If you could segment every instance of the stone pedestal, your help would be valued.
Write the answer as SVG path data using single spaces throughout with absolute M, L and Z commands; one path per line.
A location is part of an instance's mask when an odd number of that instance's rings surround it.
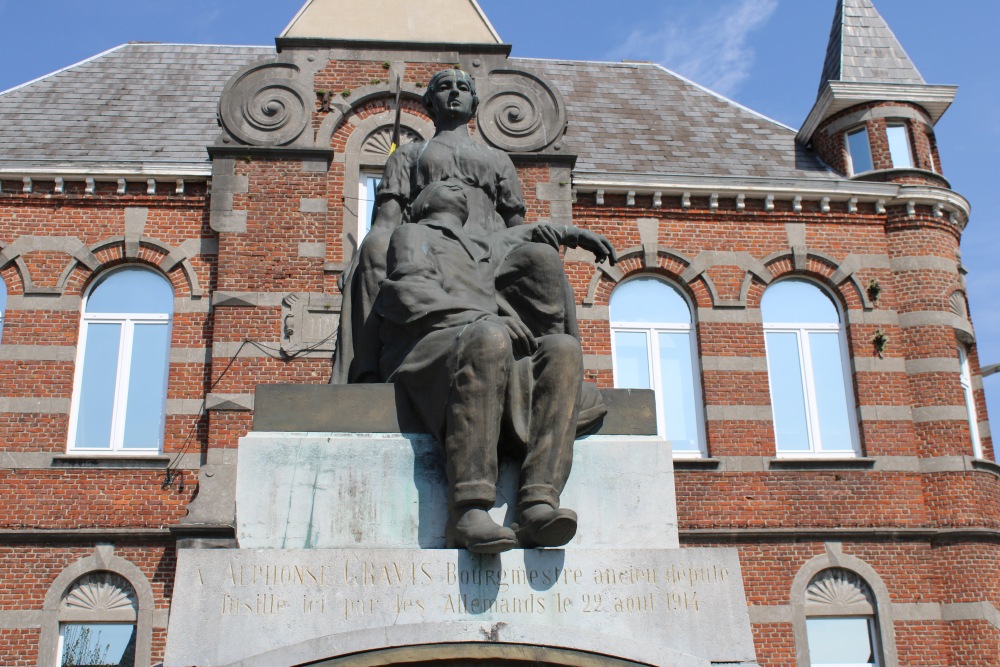
M 306 664 L 364 665 L 413 663 L 435 659 L 514 661 L 542 664 L 676 667 L 755 666 L 754 648 L 736 549 L 679 548 L 670 445 L 657 438 L 651 392 L 607 392 L 605 398 L 612 410 L 599 433 L 576 441 L 572 474 L 562 497 L 563 504 L 578 511 L 581 521 L 576 538 L 563 549 L 510 551 L 493 557 L 444 548 L 447 485 L 442 447 L 427 435 L 399 433 L 413 422 L 394 406 L 391 387 L 274 387 L 258 391 L 254 432 L 240 440 L 235 475 L 236 532 L 239 549 L 179 549 L 164 667 L 283 667 Z M 519 468 L 507 461 L 502 466 L 494 518 L 509 524 Z M 295 406 L 308 406 L 307 432 L 295 431 Z
M 443 448 L 428 435 L 372 434 L 253 433 L 240 440 L 237 481 L 237 537 L 241 548 L 366 548 L 444 548 L 447 516 L 447 486 Z M 570 548 L 601 549 L 644 548 L 677 548 L 678 542 L 670 445 L 654 436 L 597 436 L 582 438 L 575 445 L 572 475 L 562 497 L 562 504 L 579 512 L 581 526 Z M 511 524 L 519 470 L 511 461 L 503 461 L 498 488 L 498 503 L 492 512 L 496 521 Z

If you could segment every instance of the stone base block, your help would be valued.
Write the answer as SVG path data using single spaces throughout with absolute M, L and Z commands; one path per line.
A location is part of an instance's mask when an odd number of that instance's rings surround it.
M 721 664 L 746 667 L 755 665 L 754 646 L 736 549 L 691 548 L 667 550 L 519 550 L 495 556 L 478 556 L 462 550 L 185 550 L 179 550 L 166 650 L 165 667 L 212 667 L 238 664 L 244 667 L 272 667 L 305 664 L 388 649 L 424 649 L 446 648 L 459 658 L 478 659 L 503 653 L 530 657 L 547 665 L 546 652 L 585 656 L 592 665 L 595 655 L 657 667 L 708 667 Z
M 444 549 L 447 514 L 447 485 L 442 447 L 427 435 L 373 434 L 252 433 L 240 440 L 236 492 L 237 537 L 241 548 L 413 548 Z M 562 504 L 579 512 L 579 531 L 569 549 L 677 548 L 678 541 L 672 460 L 669 445 L 653 436 L 597 436 L 577 440 L 571 477 L 562 497 Z M 517 488 L 518 467 L 509 460 L 502 465 L 494 519 L 509 525 L 513 519 L 512 502 Z

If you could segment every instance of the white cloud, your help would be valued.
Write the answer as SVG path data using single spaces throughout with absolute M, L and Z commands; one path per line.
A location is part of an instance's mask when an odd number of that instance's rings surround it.
M 670 14 L 661 25 L 634 30 L 626 40 L 609 54 L 610 60 L 629 59 L 653 60 L 682 75 L 723 95 L 732 96 L 749 76 L 755 53 L 748 43 L 750 34 L 767 23 L 777 8 L 779 0 L 730 0 L 719 6 L 710 15 Z
M 202 7 L 200 14 L 193 19 L 192 23 L 199 31 L 204 32 L 208 31 L 215 27 L 218 20 L 222 18 L 225 14 L 224 8 L 220 6 L 215 1 L 207 5 Z

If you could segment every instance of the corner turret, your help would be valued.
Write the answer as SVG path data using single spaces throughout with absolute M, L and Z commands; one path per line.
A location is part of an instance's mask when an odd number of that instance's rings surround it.
M 933 128 L 954 100 L 956 86 L 928 85 L 870 0 L 838 0 L 817 100 L 798 134 L 799 141 L 812 147 L 834 170 L 849 177 L 882 182 L 917 183 L 948 187 L 939 158 Z

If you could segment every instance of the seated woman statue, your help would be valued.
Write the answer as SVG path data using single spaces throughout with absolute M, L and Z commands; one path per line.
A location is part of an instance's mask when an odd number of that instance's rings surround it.
M 470 215 L 465 227 L 470 235 L 488 234 L 524 224 L 525 206 L 516 170 L 507 154 L 472 140 L 468 126 L 480 103 L 471 76 L 462 70 L 442 70 L 430 80 L 423 101 L 436 126 L 435 136 L 429 141 L 417 141 L 400 147 L 389 157 L 376 198 L 376 210 L 371 228 L 341 280 L 343 301 L 332 383 L 386 382 L 378 369 L 377 324 L 369 316 L 386 271 L 386 254 L 391 232 L 411 218 L 411 204 L 428 184 L 444 180 L 458 185 L 466 195 Z M 536 336 L 559 331 L 578 337 L 574 297 L 557 251 L 550 247 L 527 245 L 511 250 L 497 268 L 498 295 L 503 306 L 519 317 Z M 586 390 L 584 416 L 593 420 L 603 415 L 599 394 L 592 386 Z M 600 261 L 614 252 L 597 255 Z
M 560 507 L 560 495 L 569 475 L 583 384 L 582 352 L 577 338 L 558 331 L 536 336 L 518 316 L 505 314 L 499 308 L 495 274 L 511 251 L 528 246 L 553 250 L 561 245 L 585 247 L 600 255 L 614 255 L 609 243 L 597 234 L 565 225 L 536 224 L 515 226 L 488 234 L 469 233 L 470 209 L 467 193 L 459 184 L 449 181 L 428 184 L 411 205 L 411 223 L 392 232 L 387 253 L 387 274 L 373 307 L 381 321 L 379 373 L 404 391 L 426 428 L 444 444 L 449 491 L 448 547 L 493 554 L 513 548 L 552 547 L 565 545 L 576 534 L 577 518 L 574 511 Z M 510 529 L 496 524 L 487 512 L 495 504 L 499 451 L 509 452 L 522 461 L 514 524 Z

